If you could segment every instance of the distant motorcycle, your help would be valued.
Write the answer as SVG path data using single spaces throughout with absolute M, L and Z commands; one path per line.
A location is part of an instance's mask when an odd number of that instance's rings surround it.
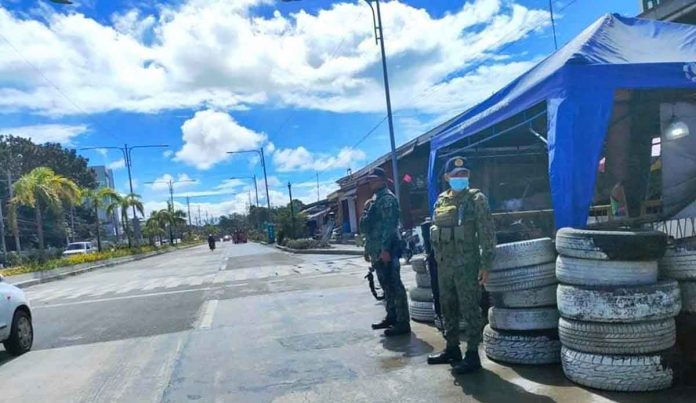
M 216 246 L 216 242 L 215 238 L 211 235 L 208 238 L 208 242 L 210 250 L 213 251 L 214 251 Z

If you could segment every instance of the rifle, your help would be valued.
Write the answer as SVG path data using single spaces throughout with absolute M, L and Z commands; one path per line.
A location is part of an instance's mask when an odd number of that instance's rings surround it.
M 374 273 L 373 275 L 374 267 L 370 266 L 367 274 L 364 278 L 368 280 L 368 284 L 371 292 L 375 299 L 379 301 L 384 300 L 385 296 L 383 291 L 381 295 L 379 295 L 376 291 L 380 288 L 376 288 L 374 280 Z
M 435 314 L 441 325 L 439 329 L 444 335 L 444 322 L 442 316 L 440 307 L 439 288 L 437 264 L 432 247 L 430 236 L 430 227 L 432 224 L 428 218 L 420 225 L 424 243 L 424 247 L 426 254 L 426 263 L 431 280 L 431 287 L 433 295 L 433 299 Z

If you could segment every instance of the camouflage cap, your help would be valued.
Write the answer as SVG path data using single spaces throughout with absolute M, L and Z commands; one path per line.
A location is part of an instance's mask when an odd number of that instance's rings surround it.
M 460 156 L 451 157 L 447 162 L 445 166 L 445 173 L 451 175 L 460 172 L 469 172 L 470 170 L 466 166 L 466 159 Z
M 381 167 L 377 167 L 373 169 L 372 169 L 366 178 L 367 181 L 378 180 L 388 181 L 388 178 L 385 171 Z

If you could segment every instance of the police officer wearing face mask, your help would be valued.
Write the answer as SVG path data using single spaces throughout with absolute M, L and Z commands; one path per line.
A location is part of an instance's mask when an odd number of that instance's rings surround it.
M 481 369 L 478 347 L 482 339 L 483 321 L 480 308 L 481 286 L 487 282 L 489 270 L 493 261 L 496 243 L 494 226 L 486 196 L 480 191 L 469 187 L 469 170 L 463 157 L 453 157 L 446 163 L 444 179 L 449 183 L 449 189 L 439 195 L 433 210 L 433 224 L 431 228 L 431 241 L 438 267 L 438 277 L 440 304 L 444 322 L 446 349 L 442 352 L 428 357 L 428 364 L 453 364 L 455 373 L 462 374 Z M 460 331 L 467 343 L 466 355 L 463 360 L 460 348 Z M 465 326 L 460 330 L 460 320 Z

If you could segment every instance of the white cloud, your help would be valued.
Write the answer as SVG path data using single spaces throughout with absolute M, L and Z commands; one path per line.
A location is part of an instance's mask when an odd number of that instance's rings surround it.
M 169 173 L 165 173 L 150 183 L 150 188 L 154 191 L 169 191 L 169 182 L 172 181 L 172 186 L 174 190 L 179 190 L 187 188 L 194 186 L 198 184 L 198 180 L 195 180 L 185 173 L 180 173 L 176 178 Z
M 174 151 L 170 150 L 165 150 L 162 154 L 164 158 L 170 158 L 174 153 Z
M 240 125 L 227 113 L 212 110 L 199 111 L 190 119 L 184 122 L 181 128 L 184 142 L 182 149 L 176 152 L 176 159 L 187 164 L 203 170 L 209 169 L 216 164 L 229 158 L 228 152 L 258 149 L 266 140 L 265 134 L 256 132 Z
M 0 107 L 6 111 L 27 110 L 54 115 L 104 112 L 113 109 L 141 112 L 154 112 L 165 109 L 212 107 L 221 109 L 246 108 L 268 103 L 339 112 L 382 112 L 383 104 L 379 49 L 374 42 L 369 8 L 361 1 L 334 3 L 313 14 L 302 11 L 287 16 L 278 11 L 269 16 L 257 16 L 251 8 L 269 1 L 188 0 L 160 6 L 154 15 L 135 8 L 114 16 L 109 24 L 89 18 L 77 11 L 61 14 L 47 8 L 41 20 L 31 20 L 0 7 L 0 25 L 8 39 L 21 55 L 8 46 L 0 46 Z M 384 2 L 382 7 L 395 110 L 417 108 L 426 112 L 458 104 L 461 110 L 470 100 L 467 91 L 442 91 L 435 96 L 424 96 L 433 85 L 447 84 L 462 72 L 485 59 L 506 74 L 487 76 L 483 83 L 489 92 L 505 83 L 517 66 L 496 53 L 502 47 L 523 37 L 531 27 L 546 28 L 549 23 L 547 11 L 528 8 L 507 0 L 474 0 L 440 17 L 430 16 L 426 10 L 396 1 Z M 47 83 L 24 59 L 41 70 L 51 83 Z M 476 70 L 469 75 L 476 77 L 484 72 Z
M 280 149 L 275 152 L 273 156 L 273 161 L 278 171 L 284 172 L 314 170 L 321 171 L 335 169 L 342 169 L 349 168 L 357 164 L 366 159 L 366 154 L 360 150 L 347 147 L 343 148 L 334 156 L 323 154 L 313 154 L 305 148 L 301 146 L 293 149 Z
M 125 168 L 125 161 L 122 157 L 121 159 L 114 161 L 106 165 L 108 169 L 117 170 Z
M 78 136 L 87 132 L 89 128 L 85 125 L 74 125 L 52 124 L 36 125 L 0 128 L 0 133 L 5 134 L 10 134 L 21 137 L 27 138 L 38 144 L 49 142 L 70 145 L 73 139 Z

